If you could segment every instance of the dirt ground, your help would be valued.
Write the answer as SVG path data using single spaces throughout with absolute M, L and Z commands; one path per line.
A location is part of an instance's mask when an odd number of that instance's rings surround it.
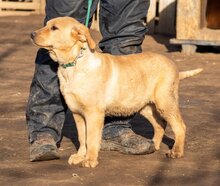
M 166 136 L 162 145 L 161 150 L 149 155 L 124 155 L 117 152 L 101 152 L 99 157 L 100 163 L 98 167 L 94 169 L 82 168 L 78 166 L 69 166 L 67 160 L 71 153 L 76 151 L 73 142 L 75 143 L 76 135 L 72 119 L 68 116 L 65 125 L 63 134 L 64 136 L 59 151 L 62 159 L 52 161 L 31 163 L 29 160 L 29 149 L 27 129 L 25 118 L 25 108 L 29 92 L 29 88 L 34 70 L 34 61 L 37 47 L 32 44 L 29 38 L 30 32 L 42 26 L 43 16 L 30 16 L 28 17 L 0 17 L 0 92 L 0 185 L 30 186 L 51 185 L 94 185 L 98 186 L 105 185 L 109 186 L 114 185 L 124 185 L 128 186 L 135 185 L 145 186 L 150 185 L 169 185 L 180 186 L 178 185 L 215 186 L 220 185 L 220 150 L 219 146 L 220 134 L 220 76 L 220 57 L 219 50 L 206 47 L 200 48 L 200 52 L 190 56 L 186 56 L 180 53 L 180 48 L 169 44 L 168 41 L 171 38 L 157 35 L 153 36 L 146 36 L 143 46 L 144 51 L 155 51 L 166 55 L 173 59 L 181 70 L 186 70 L 201 67 L 205 70 L 201 74 L 181 82 L 180 89 L 180 106 L 187 128 L 185 154 L 184 158 L 171 160 L 166 158 L 165 154 L 169 147 L 173 142 L 173 133 L 168 126 Z M 142 118 L 138 116 L 134 119 L 133 124 L 135 132 L 149 138 L 152 137 L 153 131 L 150 125 Z M 99 32 L 91 31 L 97 43 L 100 38 Z

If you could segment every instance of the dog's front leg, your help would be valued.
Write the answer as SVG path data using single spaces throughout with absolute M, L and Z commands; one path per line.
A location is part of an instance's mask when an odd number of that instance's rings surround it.
M 87 131 L 86 132 L 87 136 L 86 140 L 87 144 L 87 151 L 85 160 L 82 162 L 82 166 L 85 167 L 91 167 L 93 168 L 97 166 L 98 164 L 98 155 L 100 148 L 101 140 L 102 136 L 102 132 L 104 121 L 104 111 L 100 111 L 99 109 L 91 109 L 85 114 L 86 122 L 86 127 Z
M 80 145 L 80 146 L 77 153 L 76 154 L 72 154 L 69 159 L 68 162 L 70 165 L 75 164 L 81 163 L 84 159 L 85 161 L 86 153 L 86 128 L 84 119 L 81 115 L 77 114 L 73 114 L 73 115 L 76 125 L 78 133 L 78 138 Z

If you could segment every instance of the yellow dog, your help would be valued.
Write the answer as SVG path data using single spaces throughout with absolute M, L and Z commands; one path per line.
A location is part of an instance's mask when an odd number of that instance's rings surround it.
M 165 56 L 150 52 L 138 54 L 134 54 L 122 56 L 115 56 L 108 54 L 100 53 L 95 51 L 95 43 L 90 34 L 88 28 L 74 19 L 69 17 L 62 17 L 50 20 L 45 27 L 32 33 L 31 36 L 35 44 L 48 50 L 50 55 L 53 60 L 59 63 L 58 74 L 60 82 L 60 88 L 62 93 L 69 108 L 72 112 L 75 120 L 78 132 L 80 147 L 77 153 L 70 156 L 69 160 L 69 164 L 76 164 L 81 163 L 85 167 L 93 167 L 97 166 L 103 125 L 105 115 L 112 116 L 128 116 L 138 112 L 149 120 L 154 128 L 154 135 L 153 140 L 155 144 L 155 148 L 158 150 L 164 134 L 165 125 L 163 119 L 170 125 L 175 135 L 175 143 L 172 149 L 168 153 L 168 157 L 173 158 L 178 158 L 183 156 L 184 152 L 185 128 L 186 128 L 180 113 L 178 103 L 178 90 L 179 80 L 199 73 L 203 69 L 198 69 L 179 73 L 175 64 Z

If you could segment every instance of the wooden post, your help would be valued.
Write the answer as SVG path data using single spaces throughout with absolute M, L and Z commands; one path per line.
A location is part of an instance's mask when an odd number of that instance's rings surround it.
M 186 44 L 182 44 L 182 53 L 188 55 L 188 56 L 194 54 L 196 52 L 197 46 L 196 45 Z

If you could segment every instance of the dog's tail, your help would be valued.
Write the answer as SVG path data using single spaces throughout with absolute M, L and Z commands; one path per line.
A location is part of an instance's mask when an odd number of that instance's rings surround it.
M 182 80 L 189 77 L 193 76 L 203 71 L 203 69 L 201 68 L 196 69 L 187 71 L 179 72 L 179 79 Z

